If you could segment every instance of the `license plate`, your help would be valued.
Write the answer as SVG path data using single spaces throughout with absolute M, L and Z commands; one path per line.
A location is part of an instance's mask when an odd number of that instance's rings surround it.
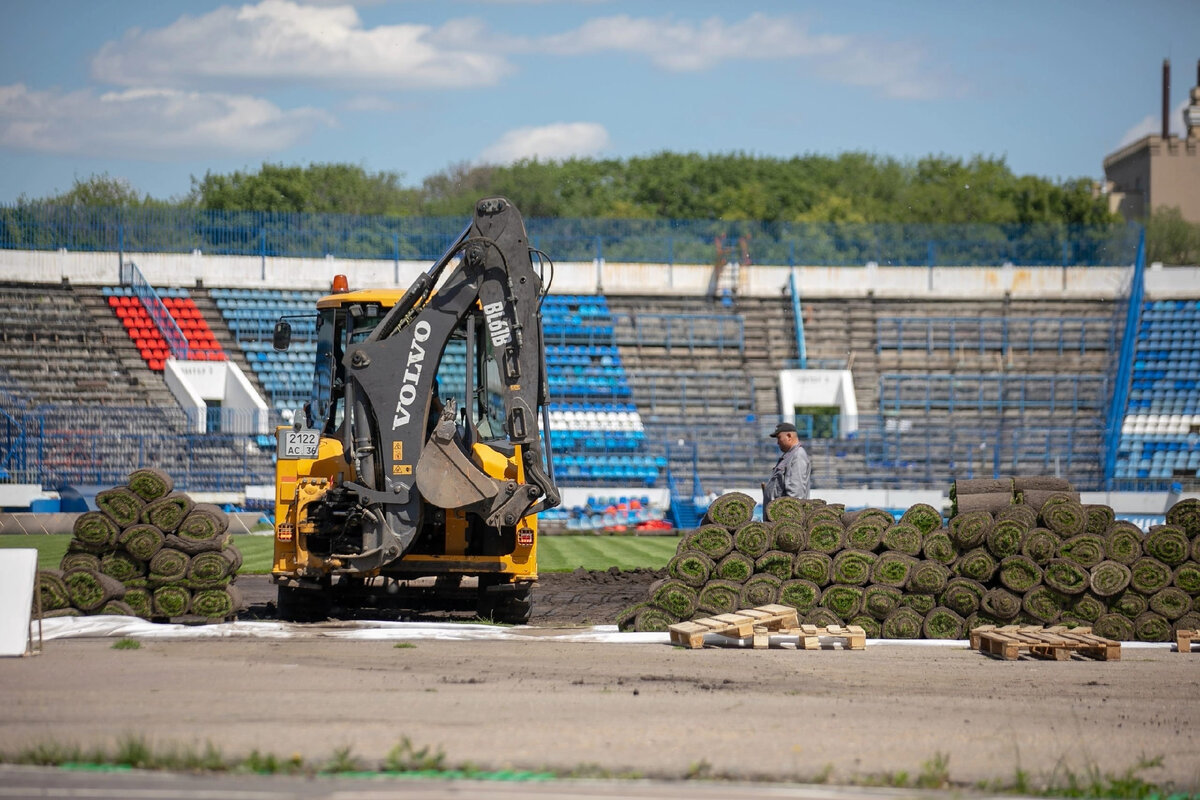
M 314 430 L 286 430 L 281 432 L 278 451 L 278 457 L 282 459 L 316 459 L 318 455 L 319 432 Z

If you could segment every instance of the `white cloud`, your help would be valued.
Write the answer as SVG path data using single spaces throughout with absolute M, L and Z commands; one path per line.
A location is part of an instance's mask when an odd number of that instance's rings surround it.
M 367 30 L 353 6 L 302 5 L 290 0 L 263 0 L 256 5 L 224 6 L 199 17 L 183 16 L 164 28 L 150 30 L 131 29 L 121 40 L 105 43 L 92 62 L 92 75 L 97 80 L 123 86 L 205 87 L 252 83 L 298 83 L 362 89 L 397 88 L 453 88 L 492 85 L 513 69 L 498 53 L 506 47 L 504 40 L 486 36 L 481 23 L 473 20 L 454 20 L 438 28 L 417 24 L 382 25 Z
M 1146 116 L 1124 133 L 1117 146 L 1117 150 L 1148 135 L 1161 135 L 1161 114 L 1155 114 Z M 1182 114 L 1189 104 L 1189 100 L 1186 99 L 1169 111 L 1169 129 L 1172 134 L 1178 136 L 1186 135 L 1183 123 Z
M 481 153 L 481 160 L 487 163 L 508 163 L 527 158 L 537 158 L 543 160 L 560 160 L 572 157 L 586 157 L 598 154 L 610 145 L 610 136 L 601 124 L 585 122 L 575 122 L 514 129 L 506 133 Z
M 565 55 L 618 51 L 641 55 L 660 68 L 675 72 L 691 72 L 709 69 L 730 61 L 788 61 L 810 66 L 813 72 L 832 82 L 876 88 L 889 97 L 909 99 L 940 96 L 948 90 L 946 79 L 935 76 L 926 65 L 927 56 L 924 49 L 912 43 L 878 41 L 846 35 L 815 34 L 794 19 L 755 13 L 740 21 L 730 22 L 714 17 L 697 22 L 633 17 L 622 15 L 593 19 L 574 30 L 542 38 L 541 46 L 553 53 Z
M 267 155 L 294 145 L 318 127 L 334 123 L 327 113 L 311 108 L 284 110 L 265 100 L 243 95 L 177 91 L 170 89 L 134 89 L 98 94 L 91 90 L 73 91 L 31 91 L 21 84 L 0 86 L 0 147 L 44 153 L 153 160 L 210 155 Z

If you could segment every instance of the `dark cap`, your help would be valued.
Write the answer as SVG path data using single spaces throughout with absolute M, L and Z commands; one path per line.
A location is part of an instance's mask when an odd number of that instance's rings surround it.
M 796 426 L 790 423 L 782 422 L 776 425 L 776 429 L 770 434 L 768 438 L 777 438 L 780 434 L 789 432 L 794 433 L 798 433 Z

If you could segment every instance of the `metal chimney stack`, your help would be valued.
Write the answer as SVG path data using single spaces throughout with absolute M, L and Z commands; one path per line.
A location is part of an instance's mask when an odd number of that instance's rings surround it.
M 1164 59 L 1162 69 L 1162 113 L 1161 118 L 1162 122 L 1161 135 L 1164 140 L 1168 139 L 1170 135 L 1169 126 L 1170 92 L 1170 63 L 1168 59 Z

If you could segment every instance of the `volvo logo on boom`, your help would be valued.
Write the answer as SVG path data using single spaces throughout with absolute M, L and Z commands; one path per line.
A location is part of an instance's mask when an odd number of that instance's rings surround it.
M 422 344 L 427 341 L 431 333 L 431 325 L 426 321 L 418 321 L 413 330 L 413 340 L 409 353 L 393 421 L 392 431 L 407 424 L 411 418 L 409 407 L 415 401 L 417 394 L 416 385 L 420 378 L 426 351 Z
M 504 318 L 504 304 L 499 302 L 483 305 L 493 347 L 498 348 L 510 342 L 512 337 L 509 323 Z

